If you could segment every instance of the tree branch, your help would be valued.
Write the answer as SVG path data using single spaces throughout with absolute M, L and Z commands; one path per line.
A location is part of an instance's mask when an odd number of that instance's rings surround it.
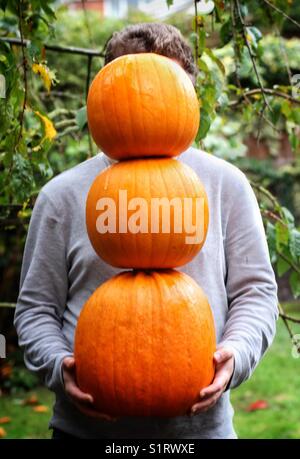
M 53 45 L 49 44 L 45 44 L 44 46 L 46 50 L 48 50 L 60 53 L 77 54 L 86 56 L 101 57 L 105 57 L 104 51 L 106 43 L 103 48 L 103 51 L 99 51 L 91 49 L 81 48 L 70 46 Z M 3 41 L 13 45 L 25 47 L 29 45 L 30 41 L 24 39 L 22 42 L 19 38 L 11 37 L 0 37 L 0 41 Z
M 19 28 L 22 47 L 21 45 L 22 53 L 22 62 L 24 77 L 24 96 L 23 105 L 20 117 L 20 127 L 15 147 L 17 146 L 22 136 L 23 125 L 24 123 L 24 117 L 27 101 L 27 89 L 28 91 L 27 82 L 27 64 L 24 46 L 24 40 L 22 24 L 22 11 L 23 1 L 21 0 L 19 3 Z
M 254 88 L 256 89 L 249 90 L 242 94 L 241 98 L 235 101 L 232 101 L 228 106 L 233 107 L 241 103 L 242 99 L 242 98 L 249 97 L 253 97 L 258 94 L 262 94 L 263 93 L 267 95 L 279 97 L 283 98 L 295 104 L 300 105 L 300 100 L 293 97 L 280 91 L 274 90 L 275 89 L 263 88 L 264 89 L 258 88 Z
M 198 66 L 199 50 L 199 46 L 198 39 L 199 41 L 198 26 L 198 13 L 197 4 L 197 0 L 194 0 L 195 21 L 194 30 L 194 31 L 197 36 L 195 44 L 195 57 L 196 63 Z
M 288 319 L 284 316 L 286 315 L 280 303 L 278 303 L 278 307 L 280 316 L 281 316 L 284 323 L 287 329 L 289 335 L 292 341 L 294 340 L 294 333 L 292 331 L 288 322 Z
M 0 303 L 0 308 L 15 308 L 16 306 L 16 304 L 15 303 L 3 302 L 4 303 Z
M 250 183 L 252 187 L 256 189 L 267 197 L 273 205 L 275 209 L 277 209 L 280 214 L 280 217 L 283 218 L 284 216 L 280 210 L 281 208 L 279 201 L 275 198 L 271 192 L 261 185 L 251 180 Z
M 297 27 L 300 28 L 300 24 L 295 20 L 284 12 L 284 11 L 277 7 L 269 1 L 267 0 L 261 0 L 265 3 L 270 7 L 283 16 L 291 22 Z
M 295 318 L 282 312 L 279 313 L 279 314 L 281 318 L 294 323 L 300 324 L 300 319 Z
M 266 217 L 276 221 L 276 222 L 280 223 L 287 228 L 289 226 L 285 224 L 280 217 L 273 212 L 269 210 L 265 209 L 260 209 L 262 215 L 266 216 Z
M 235 0 L 236 9 L 238 14 L 239 19 L 242 27 L 242 33 L 244 41 L 248 50 L 249 55 L 252 62 L 253 68 L 259 85 L 262 92 L 265 103 L 271 112 L 272 110 L 266 97 L 264 92 L 264 88 L 258 70 L 255 59 L 255 55 L 253 53 L 247 37 L 247 30 L 241 11 L 239 0 Z

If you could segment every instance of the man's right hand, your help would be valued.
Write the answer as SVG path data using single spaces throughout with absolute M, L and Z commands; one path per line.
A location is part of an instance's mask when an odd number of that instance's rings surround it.
M 75 359 L 72 357 L 66 357 L 62 363 L 62 371 L 65 391 L 68 396 L 72 401 L 77 408 L 84 414 L 91 417 L 95 418 L 102 419 L 109 421 L 115 421 L 115 418 L 103 413 L 101 413 L 94 408 L 94 401 L 92 395 L 82 392 L 78 386 L 76 381 L 75 364 Z

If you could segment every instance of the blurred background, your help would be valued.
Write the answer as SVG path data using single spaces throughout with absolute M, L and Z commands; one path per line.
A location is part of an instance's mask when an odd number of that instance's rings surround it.
M 265 225 L 271 258 L 279 285 L 280 314 L 277 335 L 271 348 L 250 380 L 231 393 L 235 412 L 235 427 L 240 438 L 300 438 L 300 272 L 300 44 L 300 3 L 292 0 L 230 0 L 225 1 L 149 0 L 92 0 L 88 1 L 0 0 L 0 7 L 0 324 L 0 438 L 49 438 L 48 424 L 54 396 L 43 387 L 43 382 L 25 368 L 13 324 L 14 307 L 17 297 L 23 249 L 32 208 L 40 188 L 55 175 L 96 154 L 97 150 L 88 133 L 85 107 L 87 90 L 92 79 L 102 66 L 105 45 L 111 34 L 127 25 L 141 22 L 164 21 L 179 28 L 193 48 L 199 69 L 197 88 L 201 109 L 201 122 L 195 145 L 235 164 L 247 174 L 257 195 Z

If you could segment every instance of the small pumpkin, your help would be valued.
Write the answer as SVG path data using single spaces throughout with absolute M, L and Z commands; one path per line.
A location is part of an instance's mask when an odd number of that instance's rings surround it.
M 130 158 L 150 156 L 175 156 L 188 148 L 195 138 L 199 124 L 199 105 L 193 85 L 189 77 L 180 65 L 172 59 L 153 53 L 141 53 L 121 56 L 104 66 L 96 76 L 90 87 L 87 102 L 87 113 L 89 129 L 95 142 L 102 151 L 112 158 L 119 160 Z
M 86 222 L 88 235 L 97 254 L 106 262 L 116 267 L 141 269 L 158 268 L 174 268 L 185 264 L 194 258 L 204 244 L 208 228 L 209 212 L 206 192 L 196 173 L 188 166 L 174 159 L 168 158 L 146 159 L 125 161 L 114 164 L 98 175 L 90 188 L 86 203 Z
M 200 390 L 210 384 L 214 376 L 213 354 L 216 346 L 216 340 L 213 316 L 207 299 L 202 290 L 194 280 L 185 274 L 173 270 L 157 271 L 130 271 L 119 274 L 101 285 L 86 302 L 80 314 L 75 335 L 75 349 L 76 375 L 80 390 L 92 394 L 97 410 L 113 416 L 157 416 L 168 417 L 184 415 L 198 399 Z

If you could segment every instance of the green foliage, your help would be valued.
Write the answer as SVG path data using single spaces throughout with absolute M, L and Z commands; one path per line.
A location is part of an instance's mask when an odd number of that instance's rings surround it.
M 23 354 L 19 349 L 17 351 L 10 353 L 9 357 L 1 362 L 0 369 L 0 389 L 2 392 L 15 394 L 21 391 L 26 390 L 30 390 L 34 388 L 39 385 L 41 381 L 39 377 L 24 367 L 23 358 Z
M 32 2 L 12 0 L 1 4 L 2 12 L 0 17 L 2 29 L 5 36 L 18 35 L 24 43 L 26 39 L 30 39 L 30 46 L 12 50 L 8 43 L 0 42 L 1 55 L 0 64 L 0 72 L 4 76 L 6 85 L 6 93 L 4 98 L 0 99 L 0 119 L 1 129 L 0 136 L 1 198 L 1 204 L 9 203 L 24 202 L 35 192 L 39 190 L 41 183 L 49 178 L 51 172 L 47 164 L 47 159 L 46 155 L 50 145 L 49 130 L 46 129 L 46 125 L 41 126 L 36 112 L 45 114 L 38 99 L 31 94 L 31 79 L 36 78 L 34 72 L 34 65 L 39 65 L 43 71 L 42 76 L 44 80 L 48 79 L 48 85 L 54 80 L 54 75 L 47 70 L 43 56 L 43 48 L 46 37 L 53 36 L 53 27 L 52 22 L 56 19 L 50 1 L 36 0 Z M 38 156 L 35 151 L 39 151 Z
M 5 391 L 9 391 L 11 393 L 16 393 L 21 390 L 30 390 L 38 386 L 40 382 L 39 378 L 24 367 L 13 367 L 11 377 L 5 381 L 2 386 Z
M 251 136 L 256 129 L 258 138 L 263 138 L 271 152 L 278 150 L 278 144 L 282 138 L 282 132 L 286 132 L 290 146 L 295 155 L 294 164 L 298 168 L 300 139 L 299 135 L 300 107 L 299 93 L 292 81 L 292 74 L 300 68 L 300 40 L 296 38 L 287 41 L 280 35 L 280 31 L 289 12 L 288 2 L 274 1 L 270 5 L 266 2 L 228 0 L 224 2 L 215 2 L 216 6 L 210 18 L 200 15 L 196 16 L 197 4 L 195 8 L 194 29 L 189 38 L 194 47 L 199 71 L 196 87 L 200 103 L 200 125 L 196 142 L 211 152 L 235 161 L 241 158 L 247 149 L 242 146 L 246 135 Z M 300 232 L 293 216 L 262 184 L 258 186 L 255 184 L 265 224 L 271 259 L 279 276 L 289 273 L 289 284 L 295 299 L 300 295 L 300 267 L 299 248 Z M 218 45 L 213 49 L 208 46 L 209 42 L 215 35 L 215 25 L 218 31 Z M 256 175 L 251 169 L 254 181 L 259 181 L 266 172 L 261 173 L 257 166 Z M 279 14 L 278 9 L 285 12 Z M 266 8 L 261 8 L 261 2 Z

